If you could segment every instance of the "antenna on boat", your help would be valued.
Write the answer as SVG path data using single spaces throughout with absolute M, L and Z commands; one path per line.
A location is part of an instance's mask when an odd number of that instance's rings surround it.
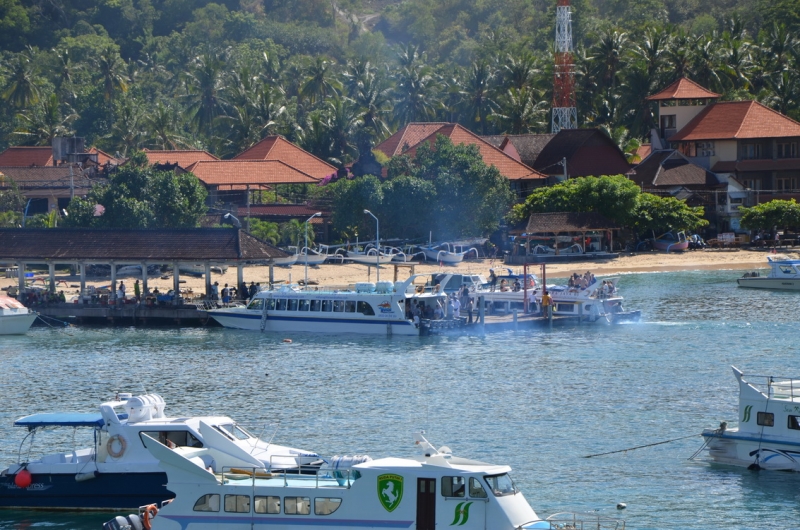
M 276 435 L 281 422 L 270 423 L 266 422 L 261 432 L 257 438 L 257 440 L 260 440 L 266 430 L 268 426 L 272 425 L 276 426 L 275 430 L 267 443 L 267 447 L 271 446 L 272 441 Z M 256 445 L 254 445 L 250 452 L 251 456 L 256 447 Z

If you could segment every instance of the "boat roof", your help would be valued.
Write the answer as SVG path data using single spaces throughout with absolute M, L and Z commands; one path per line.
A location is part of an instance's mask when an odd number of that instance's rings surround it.
M 26 307 L 15 299 L 7 296 L 0 296 L 0 309 L 20 309 Z
M 71 427 L 102 427 L 105 423 L 101 413 L 39 413 L 17 419 L 14 423 L 15 426 L 19 426 L 26 427 L 30 430 L 42 427 L 58 426 Z M 127 419 L 127 414 L 119 414 L 120 419 Z

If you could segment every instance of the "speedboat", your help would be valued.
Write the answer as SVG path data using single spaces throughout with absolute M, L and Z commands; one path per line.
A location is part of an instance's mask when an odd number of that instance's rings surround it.
M 415 528 L 419 530 L 454 527 L 469 530 L 508 530 L 566 528 L 609 528 L 597 523 L 597 516 L 590 516 L 587 520 L 562 514 L 552 521 L 540 519 L 511 478 L 511 467 L 456 456 L 446 445 L 437 449 L 419 432 L 413 437 L 419 452 L 416 456 L 389 457 L 374 459 L 364 455 L 333 457 L 314 475 L 291 476 L 254 467 L 210 473 L 203 466 L 203 459 L 208 457 L 205 449 L 184 448 L 170 449 L 151 437 L 144 438 L 144 443 L 167 473 L 168 487 L 176 493 L 174 501 L 158 506 L 143 506 L 139 514 L 116 517 L 104 525 L 104 529 L 114 530 L 144 522 L 143 527 L 154 530 L 182 530 L 188 527 L 242 529 L 273 527 L 306 530 L 321 528 L 345 529 L 360 528 Z M 574 526 L 561 526 L 566 520 Z
M 298 332 L 418 335 L 425 330 L 410 315 L 412 305 L 433 314 L 437 306 L 445 308 L 447 295 L 442 292 L 425 292 L 423 286 L 413 286 L 414 279 L 421 275 L 415 275 L 404 281 L 359 282 L 355 286 L 355 290 L 307 290 L 295 285 L 284 285 L 274 290 L 262 290 L 253 297 L 246 307 L 231 307 L 208 310 L 208 315 L 224 327 L 238 329 L 267 332 Z
M 4 296 L 0 296 L 0 335 L 10 335 L 25 334 L 29 329 L 38 316 L 38 313 L 34 312 L 12 297 Z
M 702 432 L 711 461 L 754 469 L 800 471 L 800 378 L 759 375 L 746 375 L 735 367 L 731 367 L 739 386 L 738 428 L 728 428 L 727 422 L 722 422 L 718 429 L 707 429 Z
M 20 445 L 20 454 L 27 456 L 0 473 L 0 507 L 34 509 L 130 509 L 171 498 L 174 494 L 165 487 L 166 477 L 158 461 L 142 444 L 149 435 L 174 448 L 205 449 L 204 466 L 216 471 L 242 466 L 263 468 L 286 473 L 313 472 L 323 461 L 314 453 L 263 441 L 226 416 L 168 417 L 164 414 L 165 402 L 160 396 L 153 394 L 134 396 L 121 392 L 112 400 L 101 404 L 97 413 L 47 413 L 35 414 L 18 419 L 13 424 L 28 429 L 28 434 Z M 74 437 L 77 428 L 88 429 L 88 447 L 47 454 L 33 460 L 28 460 L 36 435 L 47 440 L 58 435 L 48 430 L 65 427 L 66 437 L 54 441 L 53 446 L 64 447 Z
M 747 273 L 736 281 L 740 287 L 782 290 L 800 290 L 800 260 L 794 259 L 789 259 L 784 256 L 774 258 L 768 255 L 768 262 L 770 266 L 770 270 L 768 276 L 762 276 L 757 272 Z

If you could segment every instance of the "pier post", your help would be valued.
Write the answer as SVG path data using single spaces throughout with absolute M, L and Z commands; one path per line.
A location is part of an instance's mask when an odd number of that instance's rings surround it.
M 174 296 L 172 301 L 174 306 L 178 306 L 180 303 L 180 297 L 179 268 L 179 264 L 177 261 L 173 263 L 173 288 Z
M 49 261 L 48 265 L 49 273 L 49 283 L 48 290 L 51 294 L 55 292 L 55 286 L 56 288 L 55 279 L 55 263 Z
M 478 297 L 478 306 L 479 304 L 478 310 L 479 320 L 482 332 L 485 332 L 485 305 L 484 296 L 482 295 Z
M 17 264 L 18 274 L 18 294 L 17 299 L 22 300 L 23 298 L 23 294 L 25 290 L 25 263 L 21 261 Z
M 113 260 L 110 263 L 110 269 L 111 285 L 109 298 L 109 302 L 113 302 L 116 308 L 117 301 L 116 300 L 117 293 L 116 274 L 116 264 Z
M 145 300 L 145 294 L 148 290 L 148 284 L 147 280 L 148 276 L 147 272 L 148 266 L 146 261 L 141 262 L 142 282 L 142 287 L 140 293 L 140 303 Z
M 86 287 L 86 265 L 84 262 L 80 262 L 78 266 L 79 266 L 80 281 L 80 296 L 83 297 L 85 293 Z M 80 301 L 83 302 L 83 299 Z
M 274 283 L 274 264 L 270 263 L 269 268 L 269 289 L 272 290 Z
M 204 265 L 205 289 L 205 299 L 210 301 L 211 297 L 212 280 L 211 273 L 211 265 L 209 261 L 206 261 Z
M 552 332 L 553 322 L 553 304 L 546 306 L 546 308 L 549 328 Z

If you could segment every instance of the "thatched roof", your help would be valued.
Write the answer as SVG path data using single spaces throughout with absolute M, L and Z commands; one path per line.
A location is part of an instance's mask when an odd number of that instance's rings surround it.
M 540 213 L 531 215 L 526 228 L 526 232 L 539 234 L 547 233 L 582 232 L 616 229 L 620 227 L 600 214 L 595 212 L 554 212 L 552 213 Z

